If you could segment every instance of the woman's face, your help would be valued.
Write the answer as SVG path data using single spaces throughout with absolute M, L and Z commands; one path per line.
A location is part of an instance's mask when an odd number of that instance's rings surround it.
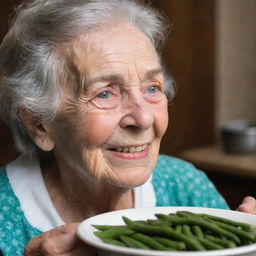
M 76 42 L 68 51 L 71 65 L 75 76 L 65 85 L 63 104 L 56 119 L 50 125 L 51 137 L 55 145 L 54 149 L 60 168 L 66 168 L 84 173 L 89 177 L 119 186 L 124 187 L 138 186 L 147 180 L 156 163 L 161 139 L 166 130 L 168 121 L 167 100 L 164 91 L 164 80 L 163 73 L 154 48 L 148 38 L 130 24 L 123 23 L 109 25 L 90 33 L 87 37 Z M 83 83 L 76 82 L 74 81 L 83 81 Z

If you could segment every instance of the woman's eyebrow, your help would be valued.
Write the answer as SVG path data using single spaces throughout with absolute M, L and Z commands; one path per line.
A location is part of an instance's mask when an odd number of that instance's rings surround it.
M 87 88 L 93 84 L 99 82 L 110 82 L 125 83 L 125 79 L 124 79 L 123 75 L 119 74 L 110 74 L 108 75 L 103 75 L 86 81 L 86 86 Z M 163 74 L 163 69 L 161 68 L 157 68 L 155 69 L 154 69 L 146 71 L 141 80 L 142 80 L 142 82 L 146 81 L 150 79 L 156 75 L 161 74 Z
M 164 73 L 163 68 L 159 67 L 159 68 L 154 69 L 146 71 L 146 72 L 142 79 L 143 82 L 148 80 L 152 78 L 157 75 L 162 74 Z
M 100 82 L 118 82 L 123 83 L 124 81 L 124 79 L 122 75 L 120 74 L 110 74 L 108 75 L 102 75 L 100 76 L 87 81 L 86 85 L 89 86 L 90 86 L 95 83 Z

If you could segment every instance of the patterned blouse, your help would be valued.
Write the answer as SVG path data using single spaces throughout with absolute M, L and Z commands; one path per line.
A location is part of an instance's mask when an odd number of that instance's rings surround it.
M 191 164 L 180 159 L 163 155 L 160 155 L 156 166 L 153 173 L 152 182 L 156 198 L 156 206 L 192 206 L 228 209 L 228 205 L 212 184 L 204 173 L 198 170 Z M 42 233 L 41 231 L 31 225 L 26 218 L 21 208 L 20 203 L 13 190 L 10 183 L 6 172 L 6 168 L 2 168 L 0 171 L 0 252 L 5 256 L 24 256 L 24 248 L 30 239 Z

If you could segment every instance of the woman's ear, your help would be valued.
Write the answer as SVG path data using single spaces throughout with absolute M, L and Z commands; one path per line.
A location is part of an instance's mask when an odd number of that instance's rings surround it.
M 48 125 L 39 121 L 39 119 L 32 115 L 32 113 L 25 109 L 20 109 L 19 112 L 19 116 L 27 130 L 28 133 L 33 140 L 36 145 L 44 151 L 51 151 L 54 147 L 54 142 L 51 137 Z

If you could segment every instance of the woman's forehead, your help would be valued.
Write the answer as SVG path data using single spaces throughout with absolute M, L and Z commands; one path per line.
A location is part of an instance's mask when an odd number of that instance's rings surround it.
M 111 26 L 107 26 L 92 32 L 86 36 L 86 37 L 76 41 L 72 46 L 69 57 L 73 63 L 81 73 L 86 73 L 88 74 L 89 70 L 102 69 L 110 70 L 119 67 L 121 68 L 132 63 L 142 72 L 144 67 L 147 66 L 151 69 L 159 65 L 157 54 L 150 40 L 143 33 L 133 26 L 129 24 L 123 24 L 125 25 Z
M 153 45 L 147 36 L 138 29 L 132 25 L 128 23 L 122 23 L 118 25 L 114 24 L 110 24 L 103 27 L 89 34 L 86 39 L 88 47 L 88 50 L 92 51 L 97 51 L 102 50 L 106 51 L 112 48 L 115 48 L 123 51 L 124 52 L 128 52 L 134 49 L 139 49 L 147 47 L 154 49 Z

